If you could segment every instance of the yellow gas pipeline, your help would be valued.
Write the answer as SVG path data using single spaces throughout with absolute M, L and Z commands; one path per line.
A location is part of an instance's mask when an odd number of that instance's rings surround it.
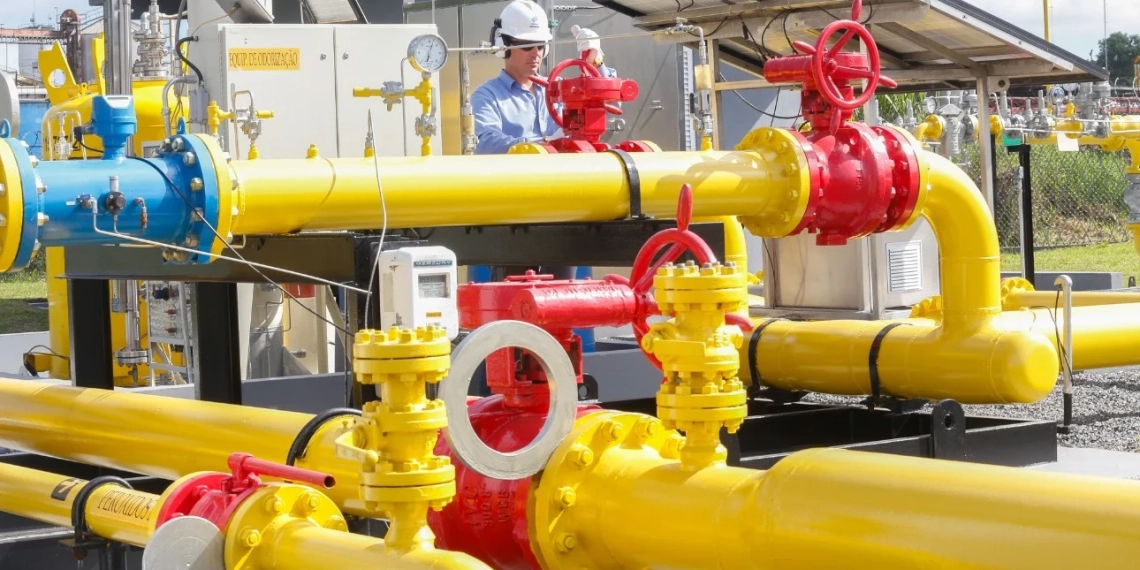
M 374 159 L 329 159 L 318 156 L 304 159 L 263 161 L 231 161 L 228 169 L 219 168 L 219 188 L 236 187 L 232 201 L 237 212 L 228 231 L 234 235 L 282 234 L 305 230 L 342 230 L 346 228 L 374 228 L 383 217 L 380 193 L 382 187 L 389 227 L 415 227 L 605 221 L 627 218 L 630 210 L 630 186 L 621 158 L 608 153 L 531 155 L 522 160 L 516 155 L 481 155 L 477 161 L 465 156 L 379 158 L 379 187 Z M 643 214 L 667 218 L 674 215 L 680 185 L 690 183 L 695 197 L 693 218 L 733 215 L 770 225 L 773 235 L 789 235 L 796 227 L 809 199 L 810 180 L 806 156 L 794 150 L 792 135 L 774 129 L 776 143 L 787 138 L 786 152 L 680 152 L 638 153 L 636 158 Z M 214 164 L 228 163 L 212 146 Z M 464 208 L 440 208 L 439 204 L 464 204 Z M 779 216 L 787 212 L 787 222 Z
M 978 190 L 968 176 L 944 157 L 922 151 L 924 185 L 930 188 L 923 214 L 934 229 L 940 248 L 942 321 L 894 323 L 858 321 L 795 322 L 757 318 L 751 346 L 742 352 L 743 369 L 752 371 L 752 380 L 776 388 L 854 395 L 873 394 L 872 377 L 878 377 L 881 393 L 898 397 L 935 399 L 950 398 L 966 403 L 1030 403 L 1044 397 L 1055 385 L 1059 366 L 1057 351 L 1047 337 L 1022 325 L 1000 319 L 1000 253 L 992 217 Z
M 715 465 L 693 472 L 676 459 L 684 438 L 661 428 L 656 420 L 637 414 L 607 411 L 583 416 L 532 487 L 530 531 L 536 554 L 546 570 L 588 568 L 599 570 L 640 568 L 705 569 L 931 568 L 1029 570 L 1083 568 L 1094 555 L 1097 569 L 1134 569 L 1140 536 L 1140 483 L 973 464 L 834 449 L 803 450 L 786 457 L 766 472 Z M 555 499 L 573 489 L 576 501 L 568 508 Z
M 384 540 L 349 533 L 343 517 L 333 502 L 313 490 L 294 484 L 269 484 L 259 488 L 241 501 L 224 527 L 225 567 L 229 570 L 311 570 L 324 568 L 372 570 L 376 568 L 390 568 L 406 570 L 451 569 L 487 569 L 485 565 L 465 554 L 431 549 L 422 549 L 406 553 L 387 547 Z M 83 512 L 89 532 L 101 538 L 135 546 L 145 546 L 155 531 L 158 516 L 171 491 L 181 484 L 178 480 L 161 496 L 113 484 L 100 485 L 91 490 L 85 502 Z M 75 501 L 90 482 L 12 465 L 0 463 L 0 510 L 44 523 L 72 529 L 71 514 Z

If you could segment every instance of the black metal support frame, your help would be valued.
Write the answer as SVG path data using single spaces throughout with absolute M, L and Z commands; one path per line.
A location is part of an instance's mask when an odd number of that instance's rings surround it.
M 238 325 L 237 284 L 226 283 L 200 282 L 196 284 L 195 322 L 196 352 L 199 372 L 198 379 L 198 395 L 200 400 L 241 405 L 241 378 Z
M 1022 173 L 1021 190 L 1019 205 L 1022 223 L 1020 237 L 1023 248 L 1023 278 L 1032 283 L 1036 283 L 1035 278 L 1036 274 L 1034 261 L 1035 247 L 1033 234 L 1032 183 L 1032 147 L 1026 144 L 1022 144 L 1015 147 L 1008 147 L 1007 152 L 1017 152 Z
M 113 352 L 111 329 L 110 287 L 108 281 L 97 279 L 77 279 L 68 282 L 70 301 L 69 324 L 71 352 L 70 357 L 71 378 L 76 386 L 91 388 L 114 389 Z
M 832 405 L 808 403 L 780 403 L 764 400 L 750 400 L 748 416 L 736 436 L 721 435 L 729 453 L 730 464 L 757 469 L 768 469 L 783 458 L 799 450 L 822 447 L 830 447 L 919 457 L 1018 467 L 1057 461 L 1057 438 L 1055 422 L 967 416 L 960 404 L 951 400 L 934 403 L 930 411 L 897 412 L 884 408 L 869 409 L 860 405 Z M 607 408 L 654 414 L 656 407 L 654 399 L 602 404 Z

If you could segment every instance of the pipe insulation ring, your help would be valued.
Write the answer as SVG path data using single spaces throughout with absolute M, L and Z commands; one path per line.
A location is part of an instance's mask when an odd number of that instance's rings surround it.
M 461 341 L 453 353 L 450 371 L 440 386 L 438 398 L 444 402 L 448 423 L 442 433 L 454 455 L 464 466 L 486 477 L 502 480 L 515 480 L 531 476 L 543 469 L 558 446 L 571 431 L 576 417 L 578 396 L 576 376 L 573 365 L 561 344 L 542 328 L 521 321 L 503 320 L 489 323 L 474 330 Z M 513 347 L 527 350 L 537 359 L 549 381 L 550 389 L 549 413 L 537 437 L 523 448 L 513 452 L 499 452 L 486 445 L 475 431 L 467 411 L 467 397 L 471 379 L 479 365 L 495 351 Z

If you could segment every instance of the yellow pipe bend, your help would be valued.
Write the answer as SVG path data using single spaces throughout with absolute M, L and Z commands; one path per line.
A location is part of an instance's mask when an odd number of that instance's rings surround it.
M 545 570 L 589 568 L 599 570 L 642 568 L 759 570 L 801 568 L 948 568 L 1037 570 L 1085 567 L 1092 552 L 1098 569 L 1133 569 L 1140 536 L 1140 482 L 835 449 L 815 449 L 793 453 L 766 472 L 719 465 L 695 471 L 684 470 L 676 459 L 680 435 L 666 432 L 651 417 L 603 410 L 580 417 L 570 437 L 555 452 L 542 476 L 532 482 L 530 531 L 536 554 Z M 574 491 L 576 502 L 566 508 L 556 499 L 568 488 Z M 602 437 L 620 431 L 622 438 Z
M 1073 370 L 1085 370 L 1140 365 L 1140 343 L 1136 339 L 1140 338 L 1140 303 L 1123 304 L 1078 306 L 1073 309 L 1072 341 Z M 1044 292 L 1033 292 L 1039 295 L 1049 295 L 1048 302 L 1039 304 L 1034 308 L 1027 308 L 1005 311 L 1000 318 L 1002 326 L 1015 330 L 1032 330 L 1048 340 L 1059 354 L 1061 341 L 1064 337 L 1065 317 L 1063 309 L 1054 309 L 1055 294 Z M 936 308 L 924 314 L 920 311 L 916 318 L 907 320 L 925 326 L 936 326 L 940 319 Z
M 742 351 L 741 369 L 759 372 L 752 379 L 776 388 L 861 396 L 872 393 L 870 356 L 876 337 L 882 336 L 876 363 L 882 393 L 898 397 L 934 399 L 951 398 L 967 404 L 1036 402 L 1048 394 L 1056 383 L 1060 360 L 1052 342 L 1039 332 L 999 318 L 1001 313 L 999 248 L 995 228 L 985 200 L 967 175 L 948 160 L 931 152 L 920 151 L 925 188 L 929 189 L 923 213 L 932 227 L 940 247 L 941 300 L 942 322 L 907 322 L 900 325 L 863 321 L 775 322 L 755 321 L 757 328 L 764 327 L 753 348 Z

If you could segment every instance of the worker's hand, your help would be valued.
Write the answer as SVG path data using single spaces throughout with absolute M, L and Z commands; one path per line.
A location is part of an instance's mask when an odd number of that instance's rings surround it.
M 596 67 L 600 67 L 603 63 L 604 55 L 600 46 L 600 40 L 598 34 L 587 28 L 582 28 L 577 25 L 572 25 L 571 32 L 577 41 L 577 49 L 583 59 Z

